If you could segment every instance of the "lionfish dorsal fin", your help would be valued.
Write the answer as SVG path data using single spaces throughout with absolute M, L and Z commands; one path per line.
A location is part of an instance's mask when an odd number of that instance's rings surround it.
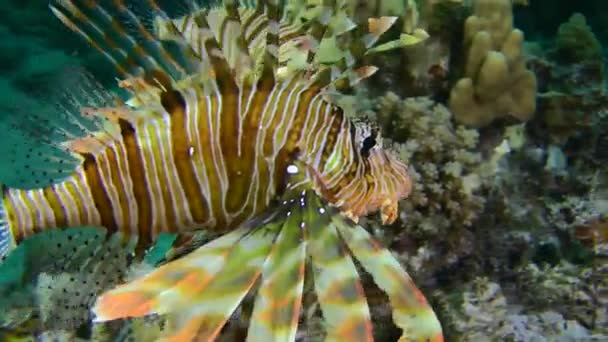
M 172 83 L 191 72 L 192 56 L 184 51 L 174 52 L 164 41 L 159 41 L 153 32 L 147 26 L 141 17 L 137 15 L 121 0 L 109 2 L 106 9 L 95 1 L 71 0 L 52 0 L 50 6 L 51 10 L 67 27 L 84 37 L 91 45 L 102 53 L 114 65 L 122 79 L 144 79 L 149 87 L 171 87 Z M 154 0 L 149 0 L 149 11 L 159 17 L 168 17 L 155 3 Z

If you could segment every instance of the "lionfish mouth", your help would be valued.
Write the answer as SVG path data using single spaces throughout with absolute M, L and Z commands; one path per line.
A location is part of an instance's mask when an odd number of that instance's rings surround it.
M 315 291 L 325 322 L 327 339 L 337 341 L 373 341 L 373 335 L 370 311 L 353 258 L 372 276 L 377 286 L 387 294 L 392 308 L 393 321 L 403 332 L 401 341 L 443 341 L 440 324 L 425 298 L 389 251 L 383 248 L 361 227 L 344 218 L 336 208 L 325 203 L 311 190 L 293 190 L 288 193 L 279 206 L 264 216 L 252 221 L 240 228 L 209 243 L 180 259 L 167 263 L 146 276 L 107 292 L 99 298 L 94 309 L 97 322 L 155 314 L 164 315 L 167 320 L 166 337 L 174 341 L 212 340 L 218 337 L 222 328 L 253 287 L 258 284 L 253 310 L 249 320 L 248 339 L 266 341 L 276 340 L 293 341 L 296 336 L 304 291 L 305 269 L 312 270 Z

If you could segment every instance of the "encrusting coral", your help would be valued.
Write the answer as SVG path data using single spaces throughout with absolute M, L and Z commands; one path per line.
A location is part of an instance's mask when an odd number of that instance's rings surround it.
M 450 296 L 438 294 L 438 300 L 441 304 L 437 305 L 445 321 L 450 327 L 451 335 L 447 339 L 458 341 L 553 341 L 571 341 L 583 338 L 592 338 L 590 332 L 576 321 L 565 318 L 560 313 L 553 311 L 528 311 L 513 303 L 511 298 L 507 296 L 499 284 L 484 278 L 476 278 L 465 286 L 459 293 L 454 289 L 454 294 Z
M 473 4 L 473 14 L 466 19 L 464 26 L 464 43 L 466 58 L 462 78 L 456 82 L 450 93 L 449 106 L 458 122 L 477 127 L 485 126 L 500 117 L 513 117 L 523 121 L 529 120 L 535 111 L 536 83 L 535 75 L 526 68 L 522 49 L 523 49 L 524 32 L 513 28 L 512 0 L 475 0 Z

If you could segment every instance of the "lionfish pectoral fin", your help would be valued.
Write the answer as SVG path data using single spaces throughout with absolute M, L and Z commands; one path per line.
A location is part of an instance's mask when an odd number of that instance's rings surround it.
M 275 239 L 277 230 L 272 227 L 253 231 L 241 228 L 210 242 L 184 257 L 166 264 L 144 277 L 116 288 L 106 293 L 99 298 L 94 309 L 98 321 L 105 321 L 120 318 L 141 316 L 155 313 L 167 315 L 169 327 L 167 331 L 167 340 L 204 340 L 213 339 L 219 332 L 232 313 L 258 278 Z
M 185 257 L 164 265 L 147 275 L 129 283 L 125 284 L 105 293 L 99 297 L 95 306 L 96 321 L 106 321 L 120 318 L 137 317 L 155 313 L 163 314 L 169 312 L 174 305 L 183 304 L 186 298 L 182 297 L 192 292 L 196 292 L 205 287 L 222 268 L 232 248 L 237 241 L 244 236 L 246 232 L 242 230 L 237 230 L 205 245 Z M 200 264 L 196 263 L 203 259 L 208 261 Z
M 312 261 L 315 291 L 319 301 L 325 322 L 328 341 L 373 341 L 371 316 L 360 279 L 352 259 L 339 236 L 335 225 L 331 220 L 331 216 L 340 214 L 332 212 L 330 208 L 320 204 L 310 213 L 307 227 L 309 248 L 308 253 Z
M 115 125 L 102 117 L 82 115 L 81 110 L 82 106 L 107 106 L 115 102 L 115 97 L 111 94 L 88 73 L 82 69 L 69 67 L 58 73 L 51 83 L 61 85 L 60 89 L 54 88 L 44 95 L 31 102 L 15 104 L 14 114 L 3 120 L 0 127 L 8 143 L 0 145 L 0 153 L 3 157 L 0 164 L 0 181 L 9 188 L 24 189 L 41 188 L 55 184 L 68 177 L 84 162 L 79 153 L 84 152 L 93 153 L 111 142 L 117 133 Z
M 274 246 L 263 269 L 261 285 L 255 298 L 254 309 L 250 322 L 248 333 L 248 341 L 294 341 L 297 330 L 304 283 L 304 273 L 306 257 L 306 244 L 303 240 L 303 228 L 301 224 L 305 221 L 300 212 L 294 209 L 281 225 L 281 229 Z M 282 221 L 281 217 L 275 217 Z
M 381 247 L 361 226 L 348 224 L 342 217 L 334 216 L 333 221 L 337 228 L 340 235 L 347 245 L 353 255 L 361 264 L 366 271 L 371 274 L 378 287 L 386 293 L 393 308 L 393 321 L 403 331 L 402 340 L 407 341 L 443 341 L 442 328 L 435 314 L 422 293 L 414 284 L 409 276 L 389 251 Z

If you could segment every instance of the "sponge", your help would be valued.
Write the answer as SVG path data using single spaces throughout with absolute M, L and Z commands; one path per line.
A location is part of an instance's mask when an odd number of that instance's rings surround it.
M 522 54 L 524 35 L 522 31 L 513 28 L 512 5 L 510 0 L 475 0 L 473 6 L 473 14 L 466 19 L 464 27 L 464 43 L 466 54 L 463 77 L 456 82 L 450 93 L 449 106 L 458 122 L 476 127 L 483 127 L 499 117 L 514 117 L 521 121 L 529 120 L 535 112 L 537 87 L 535 75 L 525 67 L 525 61 Z

